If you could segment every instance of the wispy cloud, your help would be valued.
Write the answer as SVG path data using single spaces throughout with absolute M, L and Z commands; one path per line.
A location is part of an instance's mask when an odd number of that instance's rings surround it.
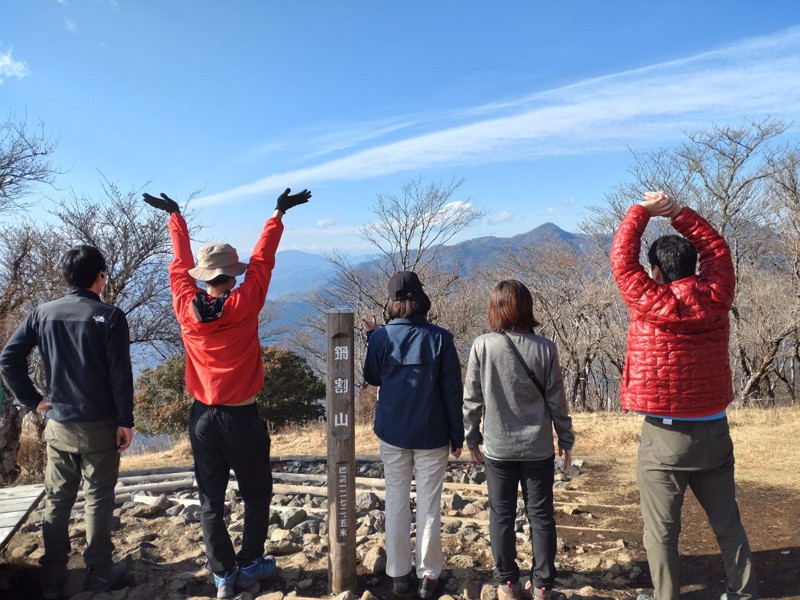
M 333 218 L 323 218 L 315 221 L 315 226 L 324 229 L 329 228 L 336 224 L 337 220 Z
M 68 17 L 64 17 L 64 25 L 67 30 L 76 35 L 79 31 L 79 28 L 76 22 L 72 19 Z
M 684 129 L 705 128 L 712 123 L 770 114 L 789 120 L 800 118 L 800 26 L 770 36 L 744 40 L 736 44 L 683 59 L 579 82 L 568 86 L 454 112 L 431 121 L 440 127 L 443 119 L 462 121 L 449 127 L 356 151 L 338 158 L 290 171 L 270 174 L 254 182 L 196 200 L 196 204 L 220 203 L 250 195 L 279 190 L 284 181 L 303 181 L 305 185 L 323 181 L 358 180 L 400 172 L 414 172 L 439 167 L 491 163 L 620 149 L 628 145 L 637 146 L 668 143 L 682 137 Z M 394 122 L 404 123 L 400 116 Z
M 15 77 L 20 80 L 29 75 L 30 71 L 27 64 L 23 61 L 15 60 L 12 56 L 12 48 L 9 48 L 6 52 L 0 51 L 0 84 L 1 86 L 6 78 Z
M 512 220 L 513 216 L 511 212 L 507 211 L 503 211 L 488 216 L 486 220 L 488 224 L 499 224 L 508 222 Z

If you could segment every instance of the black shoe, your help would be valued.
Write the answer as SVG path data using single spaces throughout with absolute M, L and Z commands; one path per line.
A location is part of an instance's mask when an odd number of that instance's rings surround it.
M 393 577 L 393 589 L 394 593 L 399 594 L 408 594 L 410 590 L 410 586 L 411 572 L 403 576 L 397 577 Z
M 87 569 L 87 576 L 84 585 L 84 591 L 97 592 L 102 592 L 107 591 L 113 586 L 122 580 L 126 572 L 127 564 L 123 562 L 113 564 L 109 572 L 99 572 L 91 568 Z

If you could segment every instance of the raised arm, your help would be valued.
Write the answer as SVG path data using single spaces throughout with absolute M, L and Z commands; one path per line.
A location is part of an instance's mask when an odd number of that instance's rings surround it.
M 197 285 L 195 279 L 187 272 L 195 266 L 187 224 L 180 212 L 179 204 L 162 192 L 160 199 L 146 193 L 142 195 L 146 203 L 169 214 L 168 228 L 170 235 L 174 257 L 168 268 L 174 309 L 179 322 L 184 323 L 194 318 L 194 312 L 191 303 L 200 289 Z

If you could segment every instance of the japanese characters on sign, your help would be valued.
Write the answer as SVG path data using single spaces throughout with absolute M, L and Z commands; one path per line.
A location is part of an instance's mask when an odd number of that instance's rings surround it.
M 337 536 L 337 542 L 342 543 L 347 542 L 348 528 L 347 508 L 348 502 L 347 483 L 348 463 L 338 463 L 336 472 L 337 476 L 336 502 L 337 504 L 337 522 L 336 526 Z

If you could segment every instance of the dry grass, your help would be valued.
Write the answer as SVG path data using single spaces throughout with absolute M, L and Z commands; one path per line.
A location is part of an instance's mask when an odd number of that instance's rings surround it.
M 737 481 L 761 484 L 800 490 L 800 445 L 795 442 L 800 438 L 800 407 L 773 409 L 738 409 L 729 411 L 729 419 L 737 457 Z M 612 458 L 622 464 L 621 473 L 627 473 L 623 465 L 630 462 L 630 478 L 634 476 L 633 470 L 638 444 L 642 418 L 637 415 L 624 415 L 616 413 L 573 414 L 576 437 L 575 456 L 587 458 L 595 457 Z M 325 456 L 327 452 L 327 425 L 321 421 L 302 426 L 290 426 L 272 435 L 272 456 Z M 144 469 L 159 466 L 192 464 L 190 446 L 186 440 L 168 451 L 144 455 L 123 456 L 122 470 Z M 378 441 L 369 425 L 356 425 L 356 455 L 379 455 Z

